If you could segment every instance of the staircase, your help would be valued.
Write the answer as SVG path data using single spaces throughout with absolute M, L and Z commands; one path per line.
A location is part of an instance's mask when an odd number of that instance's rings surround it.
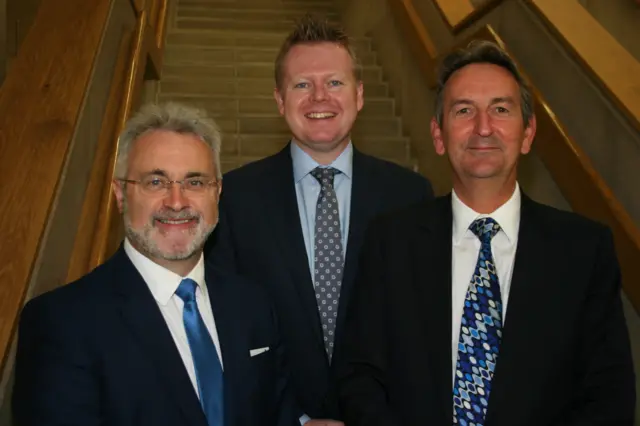
M 175 0 L 169 16 L 163 69 L 158 96 L 159 101 L 178 101 L 204 108 L 215 118 L 223 133 L 221 161 L 224 172 L 275 153 L 288 143 L 290 133 L 283 118 L 279 115 L 273 95 L 274 83 L 274 62 L 280 46 L 296 20 L 307 12 L 317 13 L 333 22 L 339 22 L 339 17 L 333 7 L 333 0 Z M 403 136 L 401 119 L 397 115 L 395 104 L 368 38 L 354 39 L 357 54 L 362 67 L 365 101 L 352 133 L 353 143 L 364 152 L 414 169 L 416 162 L 411 153 L 409 139 Z

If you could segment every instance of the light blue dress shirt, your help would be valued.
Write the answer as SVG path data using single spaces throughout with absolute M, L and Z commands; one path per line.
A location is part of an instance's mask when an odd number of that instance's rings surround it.
M 311 276 L 310 286 L 313 286 L 314 279 L 315 235 L 315 223 L 316 207 L 321 188 L 320 183 L 309 173 L 317 167 L 332 167 L 340 171 L 334 178 L 334 187 L 338 201 L 343 253 L 343 258 L 346 257 L 346 253 L 351 203 L 353 161 L 353 147 L 351 141 L 340 155 L 331 164 L 324 166 L 319 164 L 308 154 L 301 149 L 293 140 L 290 145 L 296 194 L 302 232 L 309 263 L 309 269 Z M 310 419 L 306 414 L 299 419 L 302 426 Z
M 291 145 L 291 155 L 293 163 L 293 172 L 302 232 L 309 263 L 309 268 L 312 280 L 309 285 L 313 285 L 314 277 L 314 259 L 315 223 L 316 207 L 321 188 L 320 183 L 309 173 L 317 167 L 332 167 L 340 171 L 334 178 L 334 187 L 338 201 L 343 253 L 344 258 L 346 254 L 351 202 L 353 160 L 353 148 L 351 141 L 343 152 L 330 164 L 325 166 L 318 163 L 308 154 L 301 149 L 293 140 Z

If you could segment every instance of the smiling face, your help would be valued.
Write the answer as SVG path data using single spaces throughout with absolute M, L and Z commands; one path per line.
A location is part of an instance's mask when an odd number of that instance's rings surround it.
M 166 266 L 173 262 L 198 260 L 207 236 L 213 231 L 218 219 L 218 210 L 217 205 L 220 187 L 213 186 L 202 192 L 194 193 L 183 190 L 179 184 L 174 183 L 169 190 L 151 194 L 145 191 L 142 184 L 123 183 L 116 180 L 113 185 L 119 209 L 123 214 L 126 236 L 136 249 L 157 263 Z M 151 131 L 143 135 L 134 142 L 128 157 L 127 179 L 139 181 L 152 177 L 180 180 L 191 177 L 201 176 L 207 181 L 214 180 L 216 176 L 212 150 L 196 136 L 191 134 L 180 134 L 169 131 Z
M 474 63 L 461 68 L 450 77 L 445 86 L 443 116 L 441 126 L 433 119 L 431 125 L 433 139 L 436 152 L 440 155 L 447 153 L 454 172 L 454 180 L 464 185 L 470 181 L 489 180 L 508 186 L 515 185 L 519 156 L 530 151 L 535 132 L 535 118 L 531 119 L 526 127 L 523 120 L 519 87 L 514 77 L 505 69 L 496 65 L 484 63 Z
M 320 163 L 328 163 L 336 159 L 348 144 L 352 127 L 358 113 L 363 105 L 363 84 L 355 79 L 353 61 L 346 49 L 338 44 L 326 42 L 308 44 L 299 44 L 292 47 L 286 57 L 283 66 L 283 81 L 281 87 L 276 89 L 274 94 L 280 112 L 287 122 L 296 143 Z

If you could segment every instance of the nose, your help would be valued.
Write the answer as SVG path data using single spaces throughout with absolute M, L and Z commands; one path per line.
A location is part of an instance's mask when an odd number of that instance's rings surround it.
M 485 111 L 479 111 L 475 118 L 475 130 L 478 135 L 485 137 L 490 136 L 493 132 L 491 124 L 491 118 L 489 114 Z
M 164 199 L 164 205 L 176 211 L 181 210 L 187 206 L 188 206 L 189 202 L 182 189 L 182 186 L 178 183 L 174 182 L 168 190 L 166 195 Z
M 320 84 L 316 85 L 315 85 L 312 93 L 312 97 L 314 101 L 319 102 L 326 100 L 327 96 L 327 89 L 324 85 Z

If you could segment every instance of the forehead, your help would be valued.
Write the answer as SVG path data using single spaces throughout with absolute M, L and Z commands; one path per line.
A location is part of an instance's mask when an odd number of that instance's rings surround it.
M 461 98 L 479 101 L 486 98 L 510 97 L 519 102 L 519 87 L 517 82 L 513 75 L 506 69 L 498 65 L 483 63 L 478 63 L 465 66 L 453 73 L 447 82 L 445 88 L 445 101 L 454 101 Z
M 134 142 L 129 155 L 129 171 L 136 173 L 147 173 L 153 170 L 163 170 L 170 174 L 182 175 L 188 172 L 214 173 L 213 153 L 207 144 L 194 134 L 182 134 L 170 131 L 156 130 L 144 134 Z
M 353 61 L 347 50 L 339 44 L 330 42 L 321 42 L 317 43 L 307 43 L 294 45 L 289 51 L 285 58 L 284 65 L 285 75 L 292 76 L 308 73 L 322 73 L 351 72 L 354 66 Z

